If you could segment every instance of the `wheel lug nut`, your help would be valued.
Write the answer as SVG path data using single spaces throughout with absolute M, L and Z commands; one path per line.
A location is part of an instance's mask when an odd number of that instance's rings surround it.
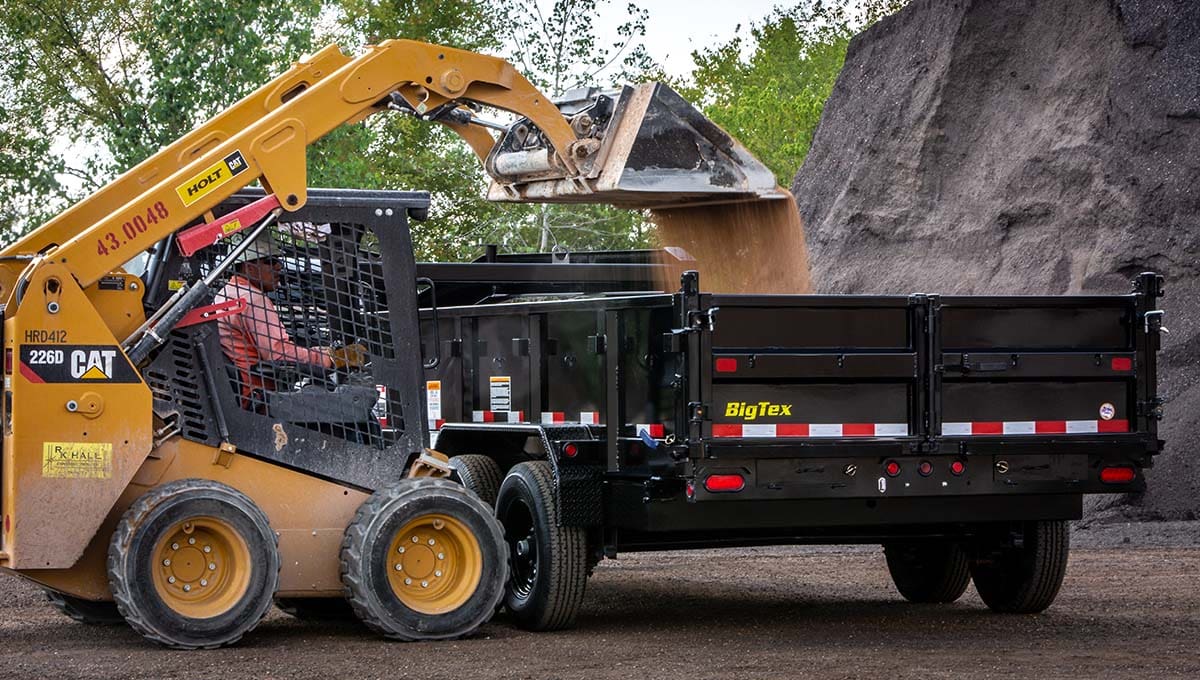
M 171 545 L 171 549 L 174 550 L 178 550 L 179 548 L 179 544 L 177 543 L 172 543 Z
M 188 543 L 189 545 L 193 545 L 197 542 L 196 541 L 194 537 L 189 537 L 188 539 Z
M 442 530 L 445 524 L 443 520 L 435 519 L 433 522 L 433 526 L 435 530 Z
M 444 553 L 439 552 L 437 555 L 437 559 L 442 560 L 445 558 Z
M 162 563 L 164 567 L 165 566 L 170 566 L 171 562 L 171 560 L 169 559 L 164 559 Z
M 211 547 L 206 545 L 206 546 L 203 547 L 203 552 L 206 553 L 206 554 L 211 552 Z
M 421 585 L 423 588 L 427 588 L 428 587 L 428 583 L 427 581 L 423 581 L 422 580 Z
M 401 554 L 405 552 L 405 548 L 404 546 L 400 546 L 399 548 L 398 546 L 398 553 L 402 553 Z
M 169 578 L 168 576 L 168 583 L 173 584 L 176 582 L 176 578 L 174 576 L 170 576 Z
M 402 565 L 400 564 L 396 564 L 395 566 L 395 570 L 398 571 L 402 571 Z
M 435 540 L 431 538 L 431 539 L 428 540 L 428 544 L 431 546 L 435 545 Z
M 442 576 L 442 572 L 439 570 L 434 572 L 435 577 L 440 577 Z
M 208 567 L 210 571 L 214 571 L 216 568 L 216 564 L 214 563 L 209 563 Z
M 191 587 L 189 584 L 185 584 L 182 589 L 186 592 L 190 592 L 191 591 Z
M 419 538 L 418 537 L 414 535 L 411 539 L 413 543 L 417 543 L 419 542 Z
M 405 578 L 405 585 L 411 585 L 412 581 L 412 579 L 410 578 Z
M 208 581 L 204 579 L 201 579 L 199 583 L 201 587 L 205 587 L 208 585 Z

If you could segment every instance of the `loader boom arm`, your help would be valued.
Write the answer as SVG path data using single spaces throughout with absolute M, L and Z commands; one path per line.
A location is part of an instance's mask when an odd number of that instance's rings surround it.
M 200 217 L 241 188 L 259 179 L 268 193 L 276 195 L 285 211 L 300 209 L 306 202 L 306 147 L 344 123 L 359 121 L 387 107 L 396 92 L 420 115 L 469 101 L 526 116 L 541 130 L 555 150 L 562 167 L 573 172 L 572 148 L 576 135 L 555 105 L 504 59 L 408 40 L 389 40 L 350 60 L 333 45 L 291 70 L 0 253 L 4 256 L 35 253 L 57 244 L 48 257 L 67 266 L 84 289 L 153 244 Z M 485 160 L 494 138 L 480 127 L 447 122 Z

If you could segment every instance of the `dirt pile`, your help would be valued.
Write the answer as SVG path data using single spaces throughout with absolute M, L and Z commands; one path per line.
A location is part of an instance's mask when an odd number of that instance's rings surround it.
M 1035 293 L 1128 292 L 1128 280 L 1139 271 L 1154 269 L 1167 277 L 1167 336 L 1161 365 L 1160 392 L 1168 401 L 1160 433 L 1168 447 L 1150 474 L 1151 492 L 1144 497 L 1105 503 L 1108 512 L 1146 518 L 1193 519 L 1200 510 L 1200 349 L 1200 4 L 1192 0 L 1059 0 L 1055 2 L 971 0 L 914 0 L 909 6 L 855 38 L 815 136 L 813 147 L 792 188 L 806 224 L 817 292 L 856 293 Z
M 651 210 L 651 217 L 658 229 L 659 239 L 664 246 L 683 248 L 696 262 L 687 266 L 700 272 L 701 288 L 707 292 L 730 293 L 811 293 L 809 265 L 803 226 L 794 202 L 785 198 L 692 207 Z M 678 285 L 678 277 L 663 283 L 664 290 L 674 290 Z

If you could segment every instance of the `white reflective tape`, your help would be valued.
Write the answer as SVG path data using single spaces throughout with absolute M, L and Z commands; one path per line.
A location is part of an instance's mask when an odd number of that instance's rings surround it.
M 599 425 L 599 416 L 598 412 L 580 412 L 579 423 L 586 424 Z
M 541 422 L 544 424 L 552 424 L 557 421 L 555 421 L 555 413 L 551 412 L 543 412 L 541 415 Z
M 1003 421 L 1003 434 L 1036 434 L 1036 429 L 1035 421 Z
M 1066 423 L 1066 433 L 1098 433 L 1098 424 L 1096 420 L 1068 420 Z
M 517 423 L 522 422 L 522 413 L 519 411 L 506 411 L 496 415 L 503 415 L 505 422 L 513 423 Z
M 875 423 L 875 436 L 908 436 L 909 432 L 907 423 Z
M 753 437 L 776 437 L 776 424 L 742 424 L 742 437 L 748 438 Z
M 484 411 L 472 411 L 472 422 L 484 422 Z
M 809 437 L 841 437 L 843 428 L 842 424 L 838 423 L 832 424 L 810 424 L 809 429 Z
M 948 436 L 960 436 L 971 435 L 972 431 L 972 427 L 970 422 L 944 422 L 942 425 L 942 434 Z

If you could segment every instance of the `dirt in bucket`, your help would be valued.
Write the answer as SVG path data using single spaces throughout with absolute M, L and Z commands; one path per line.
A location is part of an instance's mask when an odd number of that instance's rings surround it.
M 685 265 L 700 272 L 701 291 L 721 293 L 810 293 L 811 289 L 809 266 L 803 225 L 794 199 L 786 190 L 778 189 L 784 198 L 676 208 L 651 209 L 651 219 L 657 226 L 661 246 L 668 248 L 681 248 L 695 260 Z M 675 290 L 679 284 L 677 278 L 662 282 L 663 290 Z

